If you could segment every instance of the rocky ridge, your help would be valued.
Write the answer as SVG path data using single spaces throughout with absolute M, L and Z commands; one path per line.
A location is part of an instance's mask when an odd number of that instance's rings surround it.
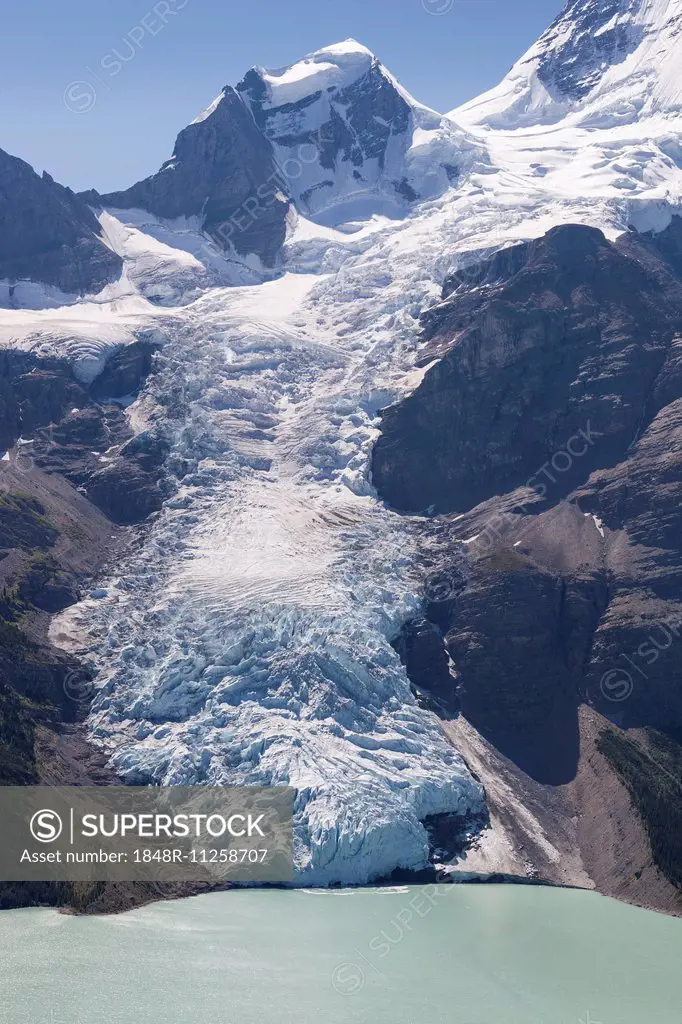
M 205 232 L 223 246 L 228 248 L 231 238 L 237 253 L 257 253 L 265 265 L 271 266 L 285 238 L 288 200 L 282 192 L 282 176 L 276 165 L 271 145 L 258 130 L 243 99 L 235 89 L 227 87 L 209 110 L 179 133 L 172 156 L 157 173 L 126 190 L 101 196 L 94 192 L 83 193 L 82 198 L 93 204 L 115 209 L 139 208 L 165 219 L 196 218 Z M 236 230 L 231 220 L 249 199 L 259 204 L 259 217 L 246 216 L 240 230 Z
M 678 373 L 682 306 L 679 253 L 682 219 L 656 237 L 629 233 L 611 244 L 599 231 L 581 227 L 558 227 L 537 241 L 501 252 L 479 267 L 446 278 L 442 301 L 424 313 L 421 362 L 429 367 L 415 393 L 383 414 L 382 432 L 373 453 L 373 480 L 383 498 L 404 512 L 426 514 L 423 537 L 425 563 L 433 567 L 427 587 L 428 619 L 439 632 L 452 668 L 450 701 L 499 753 L 535 783 L 551 788 L 572 786 L 583 763 L 580 706 L 586 705 L 619 728 L 655 730 L 676 742 L 682 734 L 682 679 L 675 647 L 682 637 L 680 592 L 682 465 L 677 441 L 682 384 Z M 416 661 L 417 673 L 435 658 L 424 648 Z
M 0 150 L 0 306 L 12 306 L 17 283 L 27 280 L 40 282 L 52 286 L 68 296 L 97 292 L 120 275 L 123 261 L 102 242 L 99 223 L 85 202 L 68 189 L 58 184 L 45 172 L 41 177 L 24 161 Z

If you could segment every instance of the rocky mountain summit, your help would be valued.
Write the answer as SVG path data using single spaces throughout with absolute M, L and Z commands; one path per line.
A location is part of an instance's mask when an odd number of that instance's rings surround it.
M 100 225 L 88 206 L 69 189 L 58 184 L 45 172 L 41 177 L 24 161 L 0 150 L 0 305 L 11 305 L 17 283 L 27 280 L 41 282 L 52 286 L 64 293 L 78 295 L 98 291 L 121 274 L 122 260 L 102 242 Z
M 370 50 L 351 39 L 313 53 L 295 65 L 273 71 L 254 67 L 238 86 L 261 132 L 271 143 L 287 189 L 302 215 L 331 225 L 377 213 L 399 216 L 415 201 L 443 193 L 470 166 L 476 156 L 484 156 L 460 128 L 411 97 Z

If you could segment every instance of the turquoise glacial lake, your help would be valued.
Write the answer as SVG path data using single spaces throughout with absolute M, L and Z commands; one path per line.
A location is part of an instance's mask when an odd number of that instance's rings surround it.
M 0 1016 L 4 1024 L 332 1024 L 644 1024 L 682 1024 L 682 920 L 630 907 L 589 892 L 520 886 L 462 885 L 322 892 L 263 890 L 234 891 L 155 905 L 112 918 L 77 918 L 42 909 L 0 912 Z

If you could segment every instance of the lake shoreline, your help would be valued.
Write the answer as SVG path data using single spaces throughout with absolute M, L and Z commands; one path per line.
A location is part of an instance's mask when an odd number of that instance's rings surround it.
M 268 891 L 323 893 L 359 892 L 377 890 L 389 891 L 409 887 L 443 886 L 448 887 L 468 887 L 491 886 L 526 887 L 594 893 L 619 904 L 677 919 L 682 918 L 682 911 L 675 912 L 622 899 L 596 889 L 568 883 L 558 883 L 546 880 L 509 876 L 498 873 L 488 876 L 448 879 L 433 877 L 418 878 L 405 876 L 372 882 L 362 885 L 341 885 L 324 887 L 290 886 L 273 883 L 255 886 L 229 884 L 208 889 L 199 885 L 194 889 L 184 886 L 182 892 L 164 894 L 158 893 L 143 901 L 118 907 L 95 910 L 77 910 L 72 907 L 43 904 L 30 907 L 8 907 L 0 909 L 0 916 L 4 911 L 36 909 L 51 909 L 62 915 L 73 917 L 100 918 L 123 916 L 143 908 L 166 903 L 176 903 L 204 896 L 213 896 L 223 892 Z

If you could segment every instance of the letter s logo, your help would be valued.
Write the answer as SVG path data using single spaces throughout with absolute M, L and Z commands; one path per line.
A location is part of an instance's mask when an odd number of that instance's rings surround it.
M 60 816 L 54 811 L 46 809 L 35 813 L 31 819 L 30 824 L 30 829 L 31 833 L 36 840 L 42 843 L 54 842 L 61 834 L 63 826 Z

